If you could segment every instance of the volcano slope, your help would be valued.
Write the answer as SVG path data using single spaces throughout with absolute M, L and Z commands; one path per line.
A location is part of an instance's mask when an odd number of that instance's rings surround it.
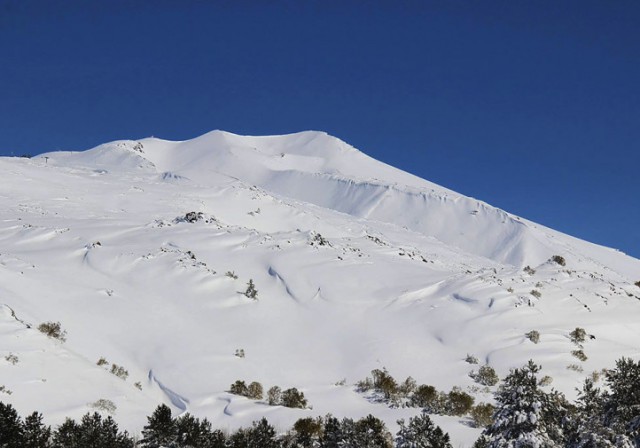
M 215 131 L 189 141 L 173 142 L 156 139 L 111 142 L 84 152 L 53 152 L 30 159 L 0 158 L 0 224 L 0 400 L 13 404 L 23 415 L 38 409 L 52 425 L 99 408 L 112 413 L 121 426 L 137 434 L 157 404 L 166 403 L 175 411 L 209 418 L 217 428 L 234 429 L 265 416 L 283 432 L 300 417 L 330 414 L 358 418 L 370 413 L 382 418 L 393 432 L 396 420 L 418 414 L 419 408 L 393 408 L 357 391 L 354 385 L 375 370 L 385 368 L 399 380 L 408 376 L 445 392 L 456 386 L 472 394 L 478 402 L 491 402 L 495 387 L 479 387 L 468 374 L 479 367 L 465 361 L 470 354 L 494 368 L 500 377 L 534 358 L 557 389 L 572 397 L 584 378 L 624 357 L 639 358 L 640 326 L 640 261 L 620 252 L 573 238 L 378 162 L 340 140 L 318 131 L 281 136 L 248 137 Z M 303 391 L 312 409 L 292 409 L 228 393 L 236 379 Z M 480 433 L 465 417 L 434 416 L 434 420 L 451 434 L 455 446 L 470 446 Z M 569 334 L 580 327 L 588 334 L 579 360 Z M 65 336 L 55 339 L 37 330 L 42 323 L 59 322 Z M 250 280 L 257 288 L 254 299 L 245 294 Z M 533 330 L 540 334 L 537 344 L 525 335 Z

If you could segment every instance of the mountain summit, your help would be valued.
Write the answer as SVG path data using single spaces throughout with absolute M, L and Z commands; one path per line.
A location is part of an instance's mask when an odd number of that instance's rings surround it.
M 12 392 L 1 396 L 25 415 L 36 409 L 56 423 L 97 408 L 112 413 L 121 424 L 136 433 L 159 402 L 207 418 L 222 429 L 244 426 L 264 415 L 284 429 L 300 417 L 331 414 L 358 418 L 373 412 L 393 428 L 397 420 L 420 412 L 414 408 L 390 408 L 353 387 L 374 369 L 385 369 L 398 378 L 411 377 L 445 391 L 458 386 L 480 401 L 492 401 L 491 388 L 476 385 L 471 360 L 490 365 L 501 377 L 533 358 L 559 389 L 570 395 L 586 375 L 612 365 L 619 356 L 637 356 L 640 304 L 640 261 L 611 249 L 576 239 L 442 187 L 375 160 L 338 139 L 318 131 L 256 138 L 215 131 L 188 141 L 174 142 L 151 138 L 108 143 L 83 152 L 53 152 L 30 159 L 1 158 L 0 283 L 0 336 L 5 363 L 0 358 L 0 390 Z M 291 409 L 229 393 L 230 385 L 239 380 L 302 390 L 314 409 Z M 455 445 L 470 446 L 480 432 L 455 417 L 433 417 L 452 437 Z M 577 359 L 571 334 L 578 327 L 590 335 Z

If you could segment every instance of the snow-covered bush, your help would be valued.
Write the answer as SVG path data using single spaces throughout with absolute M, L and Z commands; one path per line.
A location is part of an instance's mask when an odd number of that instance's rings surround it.
M 526 337 L 535 344 L 536 344 L 539 342 L 540 338 L 540 333 L 536 330 L 531 330 L 525 334 Z
M 582 373 L 584 369 L 579 365 L 575 364 L 570 364 L 566 366 L 567 370 L 571 370 L 577 372 Z
M 231 386 L 230 385 L 229 392 L 235 395 L 246 396 L 248 395 L 248 388 L 244 381 L 240 380 L 236 380 Z
M 585 329 L 578 327 L 577 327 L 569 334 L 571 342 L 579 346 L 583 343 L 585 342 L 587 333 L 586 333 Z
M 303 393 L 296 388 L 290 388 L 282 391 L 280 405 L 291 408 L 300 408 L 304 409 L 307 405 L 307 401 Z
M 499 379 L 495 371 L 495 369 L 490 366 L 486 365 L 479 368 L 478 372 L 473 371 L 468 375 L 472 378 L 478 383 L 482 385 L 488 386 L 492 386 L 498 383 Z
M 281 388 L 278 386 L 273 386 L 268 390 L 267 394 L 267 398 L 268 404 L 273 406 L 278 405 L 281 403 L 281 399 L 282 393 Z
M 580 350 L 574 350 L 571 352 L 572 356 L 576 357 L 578 359 L 583 362 L 587 360 L 588 358 L 587 356 L 582 349 L 578 349 Z
M 478 364 L 479 360 L 478 359 L 475 355 L 467 354 L 465 361 L 470 364 Z
M 495 408 L 492 404 L 488 403 L 480 403 L 473 407 L 470 412 L 470 415 L 474 423 L 475 427 L 482 428 L 487 426 L 491 424 L 493 415 Z
M 375 390 L 383 394 L 384 398 L 388 400 L 398 393 L 398 385 L 395 379 L 389 374 L 387 370 L 383 368 L 383 370 L 377 369 L 372 371 L 373 385 Z
M 536 273 L 535 269 L 534 269 L 529 266 L 527 266 L 522 270 L 526 273 L 530 275 L 534 275 Z
M 530 291 L 530 294 L 537 298 L 540 298 L 542 296 L 541 292 L 535 289 L 534 289 Z
M 98 400 L 90 404 L 90 408 L 91 407 L 98 410 L 107 412 L 111 414 L 115 414 L 117 408 L 114 402 L 108 399 L 98 399 Z
M 116 376 L 124 380 L 126 380 L 129 374 L 127 370 L 123 368 L 123 367 L 116 364 L 112 364 L 110 372 Z
M 255 400 L 259 400 L 263 398 L 263 386 L 258 382 L 255 381 L 250 383 L 247 387 L 247 398 L 253 399 Z
M 399 385 L 397 389 L 398 393 L 401 397 L 407 397 L 415 391 L 417 387 L 417 383 L 410 375 Z
M 16 365 L 19 361 L 19 360 L 18 356 L 12 353 L 9 353 L 9 354 L 5 356 L 5 360 L 13 365 Z
M 563 256 L 557 255 L 555 255 L 551 257 L 550 261 L 551 261 L 561 266 L 566 266 L 566 261 Z
M 46 335 L 51 338 L 57 339 L 63 342 L 66 341 L 66 331 L 62 330 L 61 323 L 59 322 L 43 322 L 38 326 L 38 330 Z
M 421 385 L 416 388 L 410 399 L 410 405 L 414 407 L 429 408 L 436 400 L 438 396 L 438 392 L 434 386 L 428 385 Z
M 467 414 L 472 408 L 475 400 L 472 396 L 463 391 L 456 387 L 454 387 L 447 395 L 447 399 L 445 411 L 446 415 L 461 416 Z
M 367 392 L 372 389 L 374 388 L 373 383 L 372 378 L 368 377 L 363 380 L 356 382 L 356 391 L 362 393 Z

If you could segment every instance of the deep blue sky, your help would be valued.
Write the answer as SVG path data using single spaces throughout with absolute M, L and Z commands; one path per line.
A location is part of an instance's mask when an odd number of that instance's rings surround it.
M 278 134 L 310 129 L 327 131 L 378 159 L 455 190 L 556 229 L 640 257 L 640 1 L 403 1 L 150 1 L 0 1 L 0 155 L 16 155 L 66 149 L 83 150 L 114 139 L 154 136 L 170 139 L 188 139 L 217 128 L 241 134 Z

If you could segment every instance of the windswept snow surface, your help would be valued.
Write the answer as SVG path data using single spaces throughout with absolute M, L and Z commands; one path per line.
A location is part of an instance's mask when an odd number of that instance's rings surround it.
M 417 414 L 420 409 L 391 409 L 356 392 L 353 386 L 373 369 L 386 367 L 398 381 L 408 376 L 447 392 L 455 385 L 473 393 L 478 401 L 491 401 L 491 394 L 478 388 L 468 375 L 475 367 L 463 361 L 468 353 L 493 366 L 501 377 L 533 358 L 553 380 L 553 386 L 573 397 L 575 389 L 590 372 L 611 366 L 620 356 L 640 357 L 640 318 L 640 261 L 615 251 L 559 233 L 378 162 L 340 140 L 318 131 L 281 136 L 247 137 L 216 131 L 186 142 L 170 142 L 153 138 L 109 143 L 84 152 L 54 152 L 32 159 L 0 158 L 0 387 L 0 400 L 12 403 L 24 414 L 38 409 L 53 424 L 92 411 L 97 399 L 111 400 L 116 406 L 115 419 L 135 434 L 160 402 L 211 420 L 216 427 L 233 429 L 265 416 L 283 431 L 300 417 L 331 414 L 358 418 L 373 412 L 395 432 L 397 419 Z M 237 379 L 302 390 L 314 409 L 292 410 L 228 394 L 228 388 Z M 435 416 L 435 421 L 451 434 L 455 446 L 470 446 L 480 432 L 465 418 Z M 568 334 L 578 326 L 595 336 L 583 345 L 588 361 L 576 360 Z M 48 338 L 36 329 L 40 322 L 59 321 L 67 332 L 66 342 Z M 243 295 L 250 278 L 258 290 L 257 301 Z M 129 371 L 125 380 L 110 373 L 111 363 Z M 532 329 L 541 332 L 540 342 L 534 345 L 524 334 Z M 554 254 L 566 258 L 566 267 L 549 260 Z M 575 363 L 583 372 L 566 368 Z M 243 348 L 245 358 L 234 355 Z M 108 365 L 95 364 L 102 357 Z

